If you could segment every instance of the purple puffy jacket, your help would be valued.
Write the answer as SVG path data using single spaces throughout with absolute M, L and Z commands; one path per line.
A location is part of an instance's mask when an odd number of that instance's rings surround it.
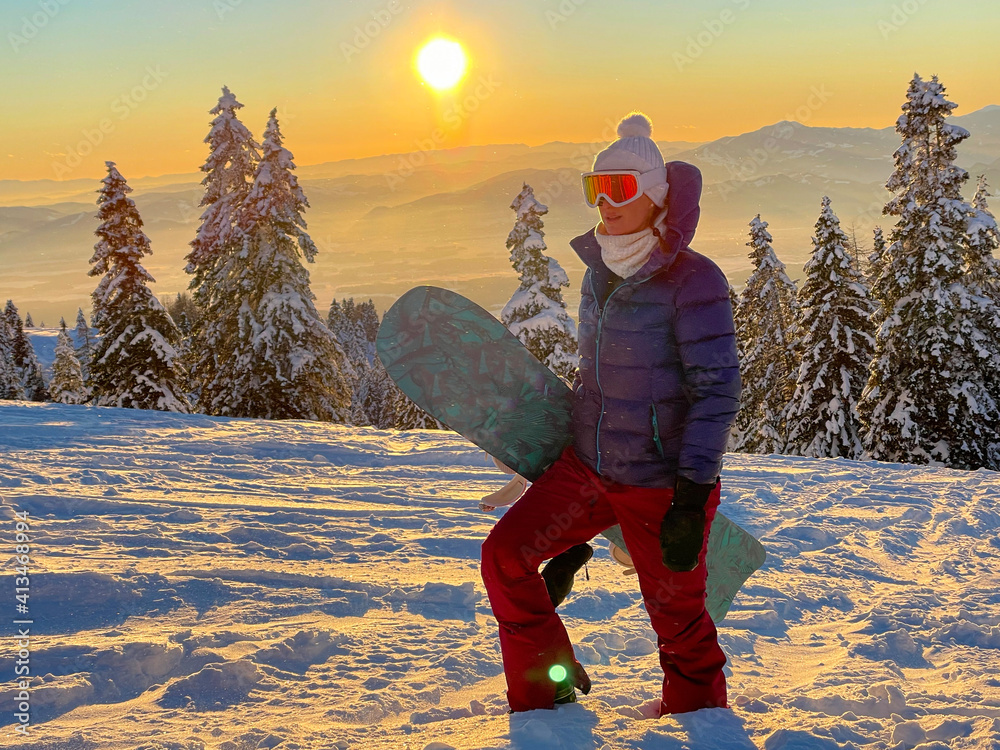
M 582 286 L 579 334 L 580 367 L 574 390 L 574 448 L 582 461 L 608 480 L 636 486 L 673 487 L 678 475 L 700 484 L 713 484 L 720 473 L 730 431 L 738 411 L 741 385 L 733 319 L 726 277 L 713 261 L 689 248 L 700 215 L 701 175 L 695 166 L 677 161 L 667 163 L 669 218 L 660 246 L 638 272 L 622 282 L 603 262 L 594 229 L 572 240 L 571 245 L 588 267 Z

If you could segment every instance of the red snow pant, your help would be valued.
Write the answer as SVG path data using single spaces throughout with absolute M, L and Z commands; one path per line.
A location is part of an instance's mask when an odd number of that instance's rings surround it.
M 728 706 L 723 668 L 726 658 L 718 644 L 716 628 L 705 608 L 707 534 L 721 498 L 718 484 L 707 501 L 705 541 L 695 571 L 675 574 L 663 565 L 658 532 L 673 495 L 671 488 L 637 487 L 608 482 L 582 463 L 571 446 L 499 520 L 482 545 L 482 576 L 498 626 L 509 704 L 514 712 L 553 707 L 556 685 L 549 676 L 550 667 L 560 663 L 573 675 L 574 652 L 563 623 L 555 611 L 538 568 L 543 561 L 589 539 L 618 522 L 638 574 L 639 585 L 652 626 L 657 635 L 659 659 L 664 672 L 660 713 L 681 713 L 708 707 Z

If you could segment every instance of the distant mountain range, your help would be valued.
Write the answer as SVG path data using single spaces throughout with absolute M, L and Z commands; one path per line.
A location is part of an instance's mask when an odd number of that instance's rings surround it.
M 301 167 L 296 171 L 311 206 L 305 217 L 321 253 L 310 270 L 318 307 L 324 312 L 333 297 L 373 298 L 381 311 L 405 290 L 420 283 L 447 285 L 498 311 L 517 286 L 504 243 L 514 221 L 509 205 L 526 181 L 550 210 L 544 222 L 549 253 L 562 263 L 573 283 L 565 297 L 575 313 L 583 268 L 567 241 L 596 224 L 597 214 L 582 202 L 578 180 L 603 145 L 554 142 L 538 146 L 503 144 L 345 160 Z M 784 121 L 759 130 L 706 143 L 660 142 L 665 157 L 697 164 L 705 178 L 701 223 L 692 247 L 716 260 L 737 287 L 751 270 L 746 255 L 747 224 L 758 212 L 769 223 L 776 251 L 795 279 L 811 252 L 810 238 L 823 195 L 829 195 L 845 229 L 853 227 L 862 246 L 870 248 L 872 227 L 887 224 L 880 212 L 889 195 L 883 186 L 893 168 L 892 154 L 900 143 L 894 128 L 820 128 Z M 97 179 L 0 181 L 0 301 L 10 298 L 36 321 L 54 325 L 62 315 L 72 325 L 78 306 L 88 311 L 95 280 L 86 275 L 95 240 Z M 202 174 L 195 172 L 129 180 L 154 251 L 145 264 L 157 281 L 155 290 L 162 297 L 187 289 L 183 258 L 199 223 Z M 994 191 L 1000 184 L 1000 106 L 992 105 L 967 115 L 949 118 L 972 133 L 959 150 L 959 164 L 972 174 L 966 193 L 971 198 L 977 175 L 985 173 Z M 117 164 L 128 178 L 127 154 Z

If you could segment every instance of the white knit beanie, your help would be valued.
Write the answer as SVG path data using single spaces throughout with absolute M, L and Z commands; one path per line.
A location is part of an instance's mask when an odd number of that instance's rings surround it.
M 664 159 L 659 149 L 651 137 L 653 127 L 648 117 L 641 112 L 633 111 L 620 121 L 617 128 L 618 139 L 597 155 L 592 166 L 592 171 L 605 171 L 631 169 L 644 173 L 664 166 Z M 664 206 L 669 186 L 665 181 L 643 191 L 659 208 Z

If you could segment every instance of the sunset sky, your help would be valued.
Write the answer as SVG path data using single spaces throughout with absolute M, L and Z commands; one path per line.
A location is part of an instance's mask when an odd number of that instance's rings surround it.
M 894 123 L 912 74 L 938 75 L 961 115 L 1000 101 L 996 83 L 1000 59 L 1000 3 L 979 0 L 707 0 L 698 3 L 675 0 L 432 0 L 413 2 L 325 0 L 0 0 L 0 92 L 4 106 L 0 179 L 100 178 L 105 159 L 115 160 L 128 178 L 194 171 L 205 161 L 209 111 L 225 83 L 246 106 L 240 117 L 259 138 L 270 109 L 277 106 L 286 142 L 300 165 L 358 157 L 473 144 L 609 140 L 608 124 L 635 107 L 651 115 L 656 139 L 704 141 L 753 130 L 785 118 L 813 125 L 885 127 Z M 437 93 L 419 80 L 412 63 L 419 45 L 438 33 L 460 42 L 469 54 L 467 77 L 450 93 Z

